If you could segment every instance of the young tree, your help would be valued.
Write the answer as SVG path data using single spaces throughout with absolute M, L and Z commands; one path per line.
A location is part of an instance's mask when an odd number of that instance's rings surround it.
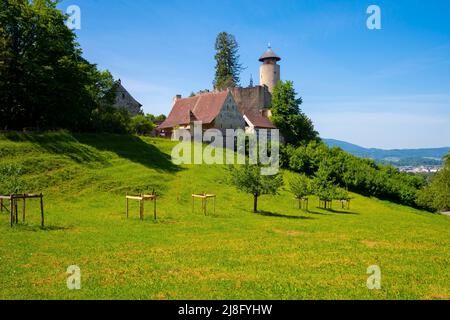
M 302 199 L 311 194 L 312 188 L 310 179 L 304 174 L 298 174 L 289 181 L 291 191 L 297 199 Z
M 297 94 L 295 91 L 293 81 L 279 81 L 273 89 L 272 106 L 272 115 L 271 119 L 275 126 L 280 129 L 280 131 L 284 138 L 286 143 L 294 145 L 306 144 L 311 141 L 316 141 L 320 140 L 312 122 L 301 110 L 302 98 L 297 98 Z
M 269 194 L 276 194 L 278 190 L 283 184 L 283 179 L 281 174 L 279 173 L 273 176 L 267 176 L 261 175 L 261 167 L 256 165 L 249 165 L 247 164 L 242 166 L 230 168 L 231 176 L 231 180 L 232 184 L 236 186 L 237 189 L 242 190 L 247 193 L 252 194 L 254 198 L 254 208 L 253 206 L 254 213 L 258 213 L 258 200 L 259 196 Z
M 222 32 L 218 34 L 215 45 L 216 55 L 215 54 L 216 65 L 215 70 L 214 89 L 219 90 L 223 90 L 229 87 L 235 87 L 239 84 L 240 78 L 240 74 L 243 69 L 242 65 L 238 62 L 240 57 L 238 53 L 239 46 L 234 36 L 225 32 Z
M 322 163 L 315 175 L 313 184 L 314 186 L 314 193 L 320 198 L 318 199 L 325 202 L 325 208 L 327 208 L 327 203 L 331 202 L 335 198 L 336 192 L 336 187 L 333 180 L 330 175 L 330 171 L 328 167 L 323 163 Z

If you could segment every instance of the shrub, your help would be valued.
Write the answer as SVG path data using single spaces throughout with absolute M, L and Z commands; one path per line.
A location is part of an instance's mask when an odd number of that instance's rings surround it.
M 131 132 L 135 134 L 143 135 L 147 135 L 151 134 L 155 127 L 150 117 L 142 115 L 138 115 L 132 118 L 131 117 L 130 128 Z

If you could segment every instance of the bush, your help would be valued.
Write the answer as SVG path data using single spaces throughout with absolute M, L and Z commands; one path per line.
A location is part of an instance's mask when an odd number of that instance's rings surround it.
M 297 172 L 311 176 L 316 175 L 315 186 L 316 191 L 322 196 L 326 198 L 332 197 L 331 185 L 327 185 L 326 181 L 330 182 L 348 190 L 368 196 L 372 196 L 402 204 L 412 206 L 416 205 L 416 201 L 417 191 L 424 185 L 424 178 L 403 173 L 391 166 L 377 165 L 373 160 L 358 158 L 347 153 L 339 148 L 329 148 L 323 143 L 312 142 L 307 145 L 303 145 L 297 148 L 290 146 L 285 147 L 281 154 L 283 158 L 281 162 L 285 167 Z M 317 175 L 320 170 L 323 176 L 321 181 L 317 181 Z
M 154 124 L 149 116 L 139 115 L 138 115 L 130 119 L 132 120 L 131 121 L 130 126 L 131 133 L 142 135 L 148 135 L 152 133 L 154 129 L 155 125 Z
M 121 134 L 125 134 L 129 133 L 130 129 L 130 118 L 129 113 L 125 110 L 121 109 L 117 109 L 113 107 L 108 107 L 103 110 L 98 110 L 94 112 L 92 121 L 93 125 L 92 130 L 96 132 L 109 133 Z

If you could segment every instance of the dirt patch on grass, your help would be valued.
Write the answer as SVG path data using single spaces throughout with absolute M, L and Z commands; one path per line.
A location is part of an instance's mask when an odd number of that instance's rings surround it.
M 370 248 L 374 248 L 384 246 L 385 244 L 386 243 L 373 241 L 364 240 L 360 242 Z
M 426 245 L 425 244 L 413 243 L 393 243 L 381 241 L 361 240 L 360 242 L 369 248 L 388 249 L 427 249 L 430 247 Z
M 291 237 L 295 237 L 302 236 L 306 234 L 305 232 L 297 231 L 289 231 L 277 229 L 274 229 L 273 231 L 278 234 L 286 235 Z

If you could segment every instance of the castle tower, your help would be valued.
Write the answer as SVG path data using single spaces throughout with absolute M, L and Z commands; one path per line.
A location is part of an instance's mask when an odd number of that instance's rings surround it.
M 268 50 L 261 56 L 259 60 L 262 64 L 260 68 L 260 85 L 263 86 L 263 85 L 267 86 L 270 92 L 272 93 L 274 87 L 281 78 L 280 75 L 280 65 L 276 64 L 282 59 L 275 54 L 272 50 L 271 46 L 269 44 Z

